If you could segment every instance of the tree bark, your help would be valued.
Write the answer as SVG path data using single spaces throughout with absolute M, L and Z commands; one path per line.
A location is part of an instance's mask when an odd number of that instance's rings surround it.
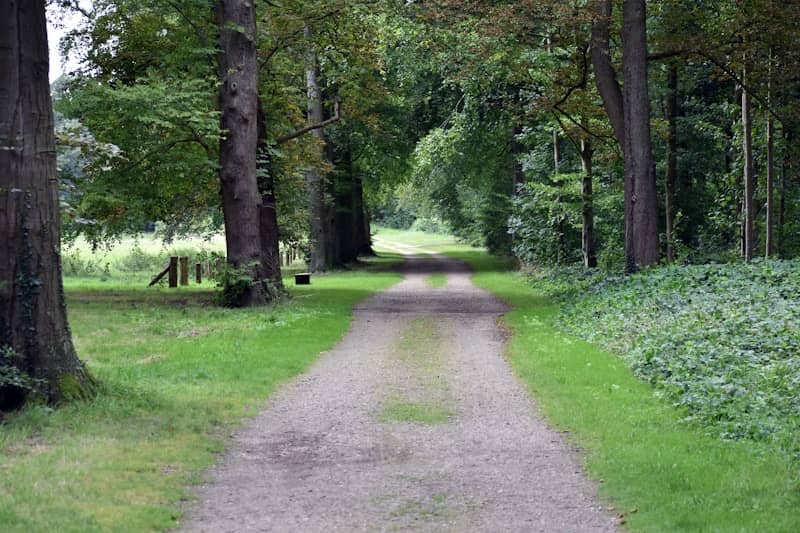
M 626 159 L 626 181 L 629 185 L 632 231 L 631 237 L 633 264 L 628 263 L 628 270 L 659 263 L 659 236 L 655 164 L 652 153 L 650 123 L 650 108 L 648 82 L 646 21 L 646 0 L 624 0 L 623 5 L 622 45 L 623 49 L 624 104 Z
M 217 9 L 220 38 L 219 64 L 221 125 L 224 135 L 220 144 L 220 176 L 228 262 L 235 268 L 249 269 L 254 281 L 232 305 L 251 306 L 265 303 L 266 299 L 260 283 L 262 262 L 259 216 L 261 205 L 256 173 L 258 142 L 257 122 L 258 102 L 258 66 L 256 52 L 256 24 L 254 3 L 249 0 L 220 0 Z
M 261 195 L 261 204 L 259 208 L 259 216 L 262 262 L 262 272 L 264 279 L 269 280 L 275 289 L 283 289 L 279 242 L 279 229 L 277 213 L 277 203 L 275 193 L 275 182 L 274 175 L 267 137 L 266 116 L 259 99 L 257 124 L 258 136 L 258 155 L 257 162 L 259 191 Z
M 560 174 L 560 165 L 562 157 L 561 152 L 560 138 L 557 130 L 554 130 L 552 134 L 553 140 L 554 171 L 555 176 Z
M 616 71 L 612 62 L 610 52 L 610 22 L 613 4 L 612 0 L 595 0 L 592 27 L 592 35 L 591 58 L 597 87 L 613 129 L 615 136 L 621 147 L 625 146 L 624 106 L 622 90 L 619 84 Z
M 668 80 L 668 90 L 666 108 L 668 127 L 667 152 L 667 164 L 665 180 L 665 220 L 666 224 L 665 231 L 667 261 L 671 263 L 675 260 L 675 252 L 674 245 L 675 241 L 674 226 L 675 213 L 674 196 L 677 177 L 677 118 L 679 110 L 678 95 L 678 67 L 674 64 L 669 67 Z
M 774 145 L 775 128 L 774 119 L 771 113 L 768 113 L 767 134 L 767 166 L 766 187 L 767 191 L 766 214 L 765 245 L 765 257 L 769 258 L 772 254 L 774 247 L 774 223 L 773 219 L 774 209 L 774 180 L 775 176 Z M 773 100 L 772 95 L 772 50 L 770 50 L 769 59 L 768 90 L 768 104 L 771 105 Z
M 309 268 L 311 272 L 324 271 L 332 267 L 333 259 L 331 255 L 332 245 L 329 224 L 329 210 L 326 204 L 327 177 L 317 168 L 313 168 L 308 171 L 306 179 L 309 193 L 310 225 L 310 261 Z M 321 92 L 318 81 L 320 73 L 316 54 L 311 48 L 306 55 L 306 76 L 308 107 L 308 124 L 318 124 L 324 122 L 324 112 Z M 318 142 L 317 158 L 321 165 L 325 159 L 325 139 L 322 129 L 314 129 L 311 133 Z M 311 28 L 306 25 L 305 32 L 306 37 L 310 39 L 312 32 Z
M 588 138 L 584 137 L 581 141 L 580 155 L 582 164 L 583 175 L 582 182 L 582 197 L 583 201 L 582 216 L 582 247 L 584 263 L 585 268 L 597 268 L 596 245 L 594 226 L 593 195 L 593 167 L 592 163 L 593 151 L 591 142 Z
M 783 133 L 784 143 L 784 152 L 781 165 L 781 176 L 780 195 L 778 219 L 777 231 L 778 235 L 779 257 L 784 258 L 786 253 L 785 240 L 785 222 L 786 206 L 787 184 L 787 175 L 791 162 L 791 155 L 792 139 L 791 130 L 784 125 Z
M 616 70 L 611 59 L 610 44 L 610 22 L 613 6 L 612 0 L 595 0 L 592 27 L 592 38 L 591 55 L 596 84 L 614 132 L 615 137 L 621 148 L 626 169 L 623 177 L 624 211 L 624 233 L 625 267 L 626 271 L 634 271 L 636 267 L 636 259 L 634 255 L 633 234 L 633 191 L 632 174 L 628 172 L 629 156 L 626 127 L 624 95 L 619 83 Z
M 743 214 L 744 218 L 744 224 L 743 233 L 744 237 L 743 254 L 745 260 L 749 261 L 753 258 L 754 248 L 754 232 L 755 228 L 754 221 L 755 210 L 754 205 L 754 190 L 755 182 L 753 172 L 751 107 L 750 95 L 746 89 L 742 86 L 742 101 L 741 105 L 743 134 L 744 184 Z M 747 75 L 746 71 L 742 78 L 746 84 Z
M 44 0 L 10 0 L 0 3 L 0 349 L 13 358 L 0 357 L 0 366 L 11 365 L 40 382 L 38 389 L 51 402 L 87 396 L 92 391 L 93 381 L 75 352 L 68 323 L 62 283 L 60 249 L 60 221 L 54 127 L 49 81 L 49 59 Z M 27 396 L 25 390 L 0 385 L 0 411 L 20 406 Z

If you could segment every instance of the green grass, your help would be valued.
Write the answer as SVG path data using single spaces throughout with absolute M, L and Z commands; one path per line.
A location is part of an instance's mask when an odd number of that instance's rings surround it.
M 418 231 L 404 230 L 399 230 L 381 227 L 374 228 L 376 237 L 389 243 L 398 243 L 406 245 L 414 246 L 433 251 L 438 251 L 444 248 L 449 248 L 470 249 L 465 245 L 458 245 L 457 240 L 451 235 L 427 233 Z
M 796 531 L 800 522 L 800 468 L 775 446 L 747 441 L 724 441 L 681 422 L 678 412 L 656 397 L 649 385 L 634 377 L 621 358 L 580 340 L 563 334 L 552 325 L 559 309 L 517 274 L 506 271 L 507 262 L 495 259 L 480 251 L 466 252 L 457 250 L 448 252 L 471 263 L 476 271 L 475 282 L 511 304 L 515 308 L 503 318 L 513 335 L 508 349 L 515 370 L 524 381 L 550 421 L 569 432 L 573 441 L 585 450 L 588 473 L 601 482 L 600 493 L 624 515 L 628 527 L 635 531 Z
M 402 422 L 430 425 L 447 423 L 454 414 L 448 406 L 452 402 L 446 382 L 441 375 L 447 371 L 444 364 L 447 347 L 443 338 L 437 321 L 429 317 L 412 319 L 400 332 L 392 351 L 392 357 L 398 365 L 394 370 L 397 385 L 391 387 L 376 418 L 379 423 Z
M 194 263 L 207 261 L 212 254 L 225 254 L 225 243 L 224 234 L 212 235 L 207 238 L 195 237 L 183 237 L 167 243 L 152 233 L 125 237 L 111 243 L 94 247 L 82 238 L 64 244 L 62 248 L 62 269 L 66 279 L 77 278 L 85 281 L 92 280 L 100 282 L 117 282 L 125 284 L 148 284 L 152 278 L 167 266 L 170 256 L 188 256 L 190 267 L 190 283 L 194 286 Z M 300 271 L 305 267 L 301 261 L 297 261 L 287 269 L 291 272 Z
M 448 281 L 446 273 L 437 272 L 430 275 L 426 278 L 426 283 L 430 286 L 434 288 L 440 288 L 446 286 Z
M 445 407 L 438 405 L 422 403 L 399 401 L 386 402 L 378 417 L 378 421 L 382 423 L 393 422 L 404 422 L 431 425 L 442 424 L 448 422 L 453 415 L 451 411 Z
M 246 415 L 254 413 L 276 386 L 306 369 L 318 354 L 337 342 L 349 326 L 352 306 L 375 291 L 389 286 L 401 278 L 386 269 L 395 257 L 383 257 L 369 273 L 361 270 L 314 277 L 312 286 L 298 287 L 288 282 L 293 298 L 274 307 L 240 310 L 214 308 L 211 288 L 145 289 L 116 280 L 70 278 L 67 282 L 68 312 L 78 352 L 102 386 L 96 399 L 55 409 L 35 405 L 9 418 L 0 428 L 0 531 L 148 531 L 175 527 L 181 501 L 191 496 L 186 486 L 196 481 L 223 447 L 226 435 Z

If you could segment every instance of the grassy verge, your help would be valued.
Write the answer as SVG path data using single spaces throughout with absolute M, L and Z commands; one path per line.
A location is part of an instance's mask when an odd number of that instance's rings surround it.
M 230 429 L 248 414 L 252 414 L 278 384 L 305 370 L 318 354 L 338 341 L 349 325 L 353 305 L 375 291 L 391 285 L 401 278 L 384 267 L 396 258 L 388 257 L 372 269 L 315 277 L 310 287 L 291 287 L 292 299 L 273 307 L 247 310 L 225 310 L 207 304 L 213 299 L 209 288 L 144 290 L 116 280 L 70 279 L 66 283 L 70 319 L 78 352 L 102 384 L 100 395 L 91 402 L 69 405 L 56 410 L 36 405 L 8 419 L 0 428 L 0 531 L 136 531 L 161 530 L 175 525 L 180 513 L 180 501 L 190 497 L 187 485 L 196 481 L 222 448 Z
M 590 475 L 601 482 L 601 495 L 614 504 L 633 531 L 796 531 L 800 520 L 800 469 L 777 446 L 749 441 L 724 441 L 680 422 L 680 414 L 654 395 L 652 387 L 635 377 L 620 358 L 583 341 L 563 334 L 552 326 L 558 308 L 518 276 L 507 271 L 507 264 L 478 251 L 450 250 L 449 254 L 467 260 L 476 271 L 475 282 L 511 304 L 514 309 L 503 319 L 513 334 L 509 349 L 515 370 L 528 386 L 550 421 L 571 433 L 572 439 L 586 451 L 586 463 Z

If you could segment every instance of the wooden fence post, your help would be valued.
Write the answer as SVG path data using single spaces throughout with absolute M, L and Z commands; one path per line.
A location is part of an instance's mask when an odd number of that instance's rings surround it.
M 179 257 L 180 267 L 180 286 L 189 286 L 188 275 L 188 257 Z
M 176 288 L 178 285 L 178 256 L 171 256 L 170 259 L 168 278 L 168 284 L 170 288 Z
M 202 264 L 200 263 L 196 263 L 195 268 L 195 273 L 196 283 L 198 284 L 202 284 Z

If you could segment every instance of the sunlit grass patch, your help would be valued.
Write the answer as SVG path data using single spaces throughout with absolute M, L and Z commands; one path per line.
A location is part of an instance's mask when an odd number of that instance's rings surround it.
M 446 286 L 448 281 L 446 273 L 437 272 L 439 273 L 434 273 L 426 277 L 426 283 L 430 286 L 434 288 L 440 288 Z
M 383 407 L 377 418 L 380 423 L 399 422 L 414 423 L 432 425 L 447 423 L 453 415 L 449 409 L 440 405 L 402 401 L 395 400 L 386 403 Z

